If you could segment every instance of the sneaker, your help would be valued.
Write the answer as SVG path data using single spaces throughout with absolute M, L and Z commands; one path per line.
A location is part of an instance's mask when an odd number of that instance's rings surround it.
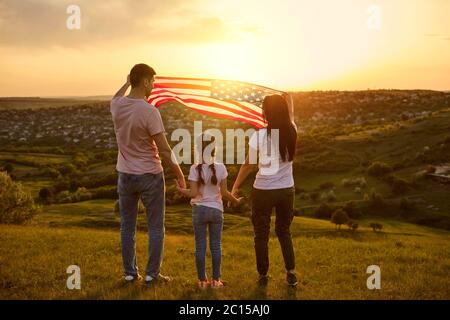
M 297 278 L 295 274 L 296 273 L 288 272 L 287 273 L 286 280 L 288 284 L 290 287 L 294 287 L 297 286 L 298 282 Z
M 171 280 L 171 278 L 167 276 L 161 275 L 163 274 L 159 274 L 157 275 L 159 276 L 155 277 L 148 275 L 145 277 L 145 281 L 147 285 L 149 285 L 153 283 L 162 282 L 170 282 Z
M 220 288 L 224 286 L 224 284 L 220 279 L 218 280 L 212 280 L 211 285 L 211 287 L 215 289 Z
M 126 275 L 124 278 L 125 282 L 130 283 L 135 281 L 139 281 L 143 279 L 142 278 L 139 274 L 137 275 Z
M 268 285 L 269 277 L 268 275 L 260 275 L 258 279 L 258 284 L 261 286 L 266 286 Z
M 200 289 L 206 289 L 210 283 L 209 282 L 208 280 L 199 280 L 199 283 L 198 284 Z

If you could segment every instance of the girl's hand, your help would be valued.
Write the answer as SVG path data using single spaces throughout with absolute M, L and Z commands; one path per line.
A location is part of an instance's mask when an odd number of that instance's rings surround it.
M 244 203 L 245 199 L 244 197 L 241 197 L 237 199 L 238 201 L 237 206 L 240 206 Z

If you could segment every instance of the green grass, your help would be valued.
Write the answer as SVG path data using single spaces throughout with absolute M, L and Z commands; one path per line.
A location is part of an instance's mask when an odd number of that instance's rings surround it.
M 165 223 L 169 226 L 185 225 L 186 234 L 169 230 L 166 235 L 164 259 L 162 272 L 173 277 L 174 281 L 168 284 L 148 288 L 141 284 L 125 286 L 121 279 L 122 269 L 118 228 L 104 230 L 75 227 L 51 227 L 40 224 L 24 226 L 0 226 L 0 298 L 7 299 L 450 299 L 450 252 L 444 249 L 449 247 L 449 233 L 390 220 L 383 220 L 384 232 L 374 233 L 367 226 L 373 220 L 361 221 L 361 229 L 355 233 L 346 230 L 336 231 L 330 222 L 305 218 L 295 218 L 292 227 L 297 267 L 300 277 L 300 283 L 296 291 L 285 286 L 283 262 L 277 239 L 273 233 L 270 240 L 271 282 L 265 291 L 255 285 L 256 276 L 252 228 L 248 218 L 225 215 L 226 227 L 224 232 L 222 274 L 228 285 L 223 290 L 203 291 L 197 289 L 194 259 L 194 240 L 190 225 L 190 216 L 188 212 L 168 212 Z M 371 291 L 366 288 L 366 267 L 373 264 L 380 265 L 382 290 Z M 81 266 L 81 290 L 66 290 L 66 268 L 73 264 Z M 138 232 L 137 248 L 140 270 L 144 269 L 147 256 L 147 236 L 145 232 Z M 77 214 L 68 210 L 67 217 Z M 210 270 L 210 260 L 208 255 L 208 270 Z M 99 202 L 99 208 L 106 204 Z

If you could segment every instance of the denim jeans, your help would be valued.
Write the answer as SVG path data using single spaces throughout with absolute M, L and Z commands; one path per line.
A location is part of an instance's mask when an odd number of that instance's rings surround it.
M 295 258 L 292 240 L 290 230 L 290 226 L 294 216 L 294 196 L 295 192 L 294 187 L 282 189 L 266 190 L 257 189 L 253 188 L 252 193 L 252 221 L 254 228 L 255 236 L 254 240 L 257 266 L 257 269 L 260 275 L 266 275 L 268 271 L 269 265 L 268 244 L 270 229 L 271 214 L 274 207 L 276 212 L 275 231 L 280 244 L 284 260 L 286 270 L 291 270 L 295 269 Z
M 156 174 L 150 174 L 136 175 L 119 172 L 118 184 L 119 204 L 119 208 L 121 219 L 121 244 L 123 264 L 126 275 L 138 275 L 138 270 L 136 252 L 136 231 L 139 199 L 140 197 L 146 209 L 147 222 L 148 228 L 148 261 L 145 274 L 155 277 L 159 275 L 162 261 L 165 231 L 164 225 L 165 205 L 165 184 L 163 172 Z
M 207 233 L 207 229 L 209 229 L 209 240 L 212 259 L 213 279 L 219 280 L 221 276 L 221 250 L 222 252 L 221 242 L 223 223 L 223 212 L 220 210 L 215 208 L 199 205 L 193 205 L 193 224 L 195 236 L 196 253 L 196 265 L 199 280 L 206 280 L 206 269 L 205 265 L 206 261 Z

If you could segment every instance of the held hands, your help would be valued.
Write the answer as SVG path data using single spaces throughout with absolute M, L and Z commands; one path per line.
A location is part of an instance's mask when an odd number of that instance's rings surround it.
M 236 206 L 241 206 L 244 202 L 245 198 L 244 197 L 240 197 L 236 200 L 238 200 L 238 202 Z
M 240 190 L 233 188 L 231 192 L 231 196 L 232 195 L 237 198 L 238 196 L 238 191 Z M 242 197 L 238 198 L 239 203 L 235 206 L 239 206 L 243 203 L 244 199 L 245 198 Z M 230 208 L 233 206 L 232 202 L 230 201 L 227 202 L 227 207 Z
M 183 191 L 184 189 L 185 191 L 185 186 L 182 186 L 182 184 L 178 179 L 174 179 L 174 181 L 176 185 L 177 190 L 182 193 Z

